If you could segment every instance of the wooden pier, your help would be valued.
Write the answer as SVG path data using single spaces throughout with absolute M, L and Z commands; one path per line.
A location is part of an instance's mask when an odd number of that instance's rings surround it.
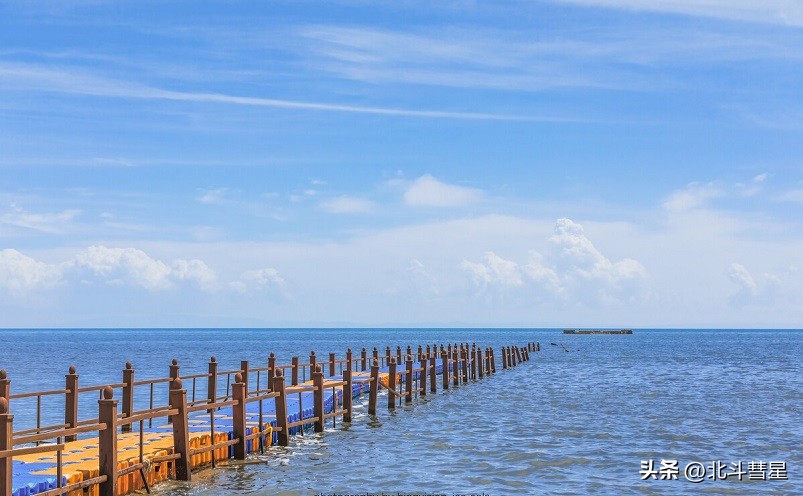
M 135 368 L 126 362 L 121 383 L 80 387 L 76 366 L 69 367 L 64 389 L 11 394 L 11 379 L 0 369 L 0 496 L 84 496 L 117 496 L 144 489 L 166 479 L 191 480 L 193 469 L 217 464 L 228 459 L 244 460 L 248 453 L 261 452 L 273 444 L 288 446 L 292 435 L 304 435 L 305 428 L 321 434 L 327 421 L 352 422 L 353 398 L 368 394 L 368 415 L 376 415 L 380 388 L 387 392 L 387 409 L 413 402 L 416 397 L 437 393 L 437 374 L 442 376 L 442 390 L 465 385 L 496 373 L 495 350 L 465 343 L 419 347 L 415 354 L 409 345 L 405 353 L 386 347 L 382 356 L 375 347 L 370 355 L 364 347 L 356 358 L 349 349 L 340 361 L 333 352 L 320 364 L 314 350 L 305 364 L 293 356 L 289 365 L 277 365 L 273 352 L 267 357 L 266 366 L 256 367 L 242 360 L 238 369 L 220 371 L 215 356 L 210 359 L 206 373 L 181 376 L 178 361 L 172 360 L 167 377 L 135 381 Z M 501 368 L 510 369 L 530 359 L 530 352 L 541 351 L 536 342 L 501 348 Z M 23 399 L 36 399 L 36 427 L 15 431 L 12 406 Z M 42 426 L 42 398 L 64 397 L 64 423 Z M 89 393 L 97 396 L 97 418 L 79 419 L 79 398 Z M 155 406 L 155 387 L 166 388 L 168 404 Z M 135 398 L 148 393 L 148 408 L 135 411 Z

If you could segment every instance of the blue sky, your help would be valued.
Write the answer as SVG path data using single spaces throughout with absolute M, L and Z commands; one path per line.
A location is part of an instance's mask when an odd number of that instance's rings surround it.
M 233 326 L 404 325 L 708 327 L 800 327 L 803 317 L 803 5 L 798 1 L 706 0 L 561 0 L 521 2 L 171 2 L 86 0 L 69 2 L 15 1 L 0 3 L 0 326 Z

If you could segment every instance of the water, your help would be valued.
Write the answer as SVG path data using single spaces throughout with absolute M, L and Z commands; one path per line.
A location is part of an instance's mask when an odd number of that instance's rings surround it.
M 184 375 L 206 371 L 206 362 L 215 354 L 223 368 L 238 368 L 240 359 L 249 359 L 254 367 L 263 364 L 268 353 L 275 352 L 278 363 L 288 363 L 291 355 L 306 357 L 314 348 L 322 359 L 334 350 L 341 359 L 346 348 L 375 347 L 468 341 L 494 347 L 540 340 L 542 350 L 531 361 L 478 382 L 427 397 L 390 414 L 381 404 L 376 418 L 367 417 L 364 403 L 358 403 L 353 424 L 327 428 L 324 434 L 293 438 L 289 448 L 271 448 L 264 456 L 253 455 L 247 464 L 195 472 L 191 483 L 171 482 L 160 485 L 154 493 L 163 496 L 232 494 L 423 493 L 460 494 L 803 494 L 803 332 L 775 330 L 636 330 L 632 336 L 563 336 L 559 330 L 505 329 L 320 329 L 316 330 L 162 330 L 0 331 L 0 366 L 8 370 L 13 392 L 63 388 L 63 376 L 70 364 L 77 366 L 82 386 L 119 381 L 124 361 L 132 361 L 139 379 L 166 376 L 170 358 L 178 358 Z M 708 480 L 695 484 L 684 480 L 683 468 L 690 462 L 722 462 L 785 461 L 788 481 Z M 679 461 L 679 480 L 641 480 L 641 461 L 653 459 L 657 470 L 662 459 Z M 26 419 L 22 399 L 13 404 L 16 421 Z

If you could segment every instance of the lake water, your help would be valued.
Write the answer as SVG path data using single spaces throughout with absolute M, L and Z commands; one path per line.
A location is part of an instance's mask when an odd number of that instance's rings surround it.
M 272 351 L 281 365 L 295 355 L 306 358 L 314 348 L 322 361 L 332 351 L 342 358 L 346 349 L 379 348 L 436 343 L 475 342 L 481 347 L 506 345 L 540 341 L 541 352 L 514 369 L 503 371 L 497 362 L 498 374 L 415 402 L 390 413 L 380 399 L 377 418 L 368 417 L 363 400 L 357 403 L 354 422 L 327 429 L 323 435 L 295 436 L 287 449 L 275 447 L 240 464 L 195 472 L 191 483 L 167 482 L 153 492 L 162 496 L 236 494 L 552 494 L 803 494 L 803 330 L 635 330 L 632 336 L 567 336 L 555 329 L 308 329 L 298 330 L 214 329 L 122 329 L 114 330 L 0 330 L 0 364 L 12 380 L 12 393 L 63 388 L 68 366 L 76 365 L 82 386 L 119 382 L 125 361 L 132 361 L 138 379 L 166 377 L 171 358 L 178 358 L 182 375 L 205 372 L 210 355 L 215 355 L 223 368 L 236 369 L 243 358 L 260 367 Z M 35 421 L 35 403 L 18 400 L 11 404 L 17 428 Z M 658 475 L 672 476 L 672 461 L 677 461 L 677 480 L 646 479 L 651 459 Z M 701 463 L 706 475 L 701 482 L 690 482 L 686 469 Z M 736 472 L 740 461 L 745 475 L 721 480 L 723 474 Z M 45 411 L 64 411 L 61 404 Z M 762 475 L 771 480 L 747 480 Z

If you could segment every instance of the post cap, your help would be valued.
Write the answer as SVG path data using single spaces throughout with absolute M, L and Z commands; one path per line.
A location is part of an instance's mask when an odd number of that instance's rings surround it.
M 8 400 L 4 397 L 0 397 L 0 414 L 4 414 L 8 413 Z
M 109 400 L 113 398 L 114 392 L 113 388 L 110 386 L 105 386 L 103 390 L 103 398 L 107 400 Z
M 0 380 L 6 379 L 7 377 L 7 371 L 4 369 L 0 369 Z
M 182 389 L 182 381 L 180 378 L 176 378 L 174 381 L 174 389 Z
M 178 365 L 178 361 L 177 358 L 173 358 L 172 361 L 172 365 L 174 366 Z
M 283 376 L 283 372 L 282 369 L 279 368 L 275 370 L 274 377 L 281 377 Z
M 129 362 L 126 362 L 125 367 L 125 368 L 129 370 L 132 369 L 132 364 L 129 360 Z
M 242 383 L 243 381 L 243 376 L 241 373 L 237 373 L 236 375 L 235 373 L 235 383 Z
M 275 356 L 274 352 L 272 352 L 268 355 L 270 356 L 268 357 L 275 358 Z
M 68 370 L 69 372 L 69 374 L 75 374 L 77 369 L 75 365 L 71 365 Z
M 216 362 L 216 358 L 215 356 L 211 356 L 210 358 L 210 362 Z

